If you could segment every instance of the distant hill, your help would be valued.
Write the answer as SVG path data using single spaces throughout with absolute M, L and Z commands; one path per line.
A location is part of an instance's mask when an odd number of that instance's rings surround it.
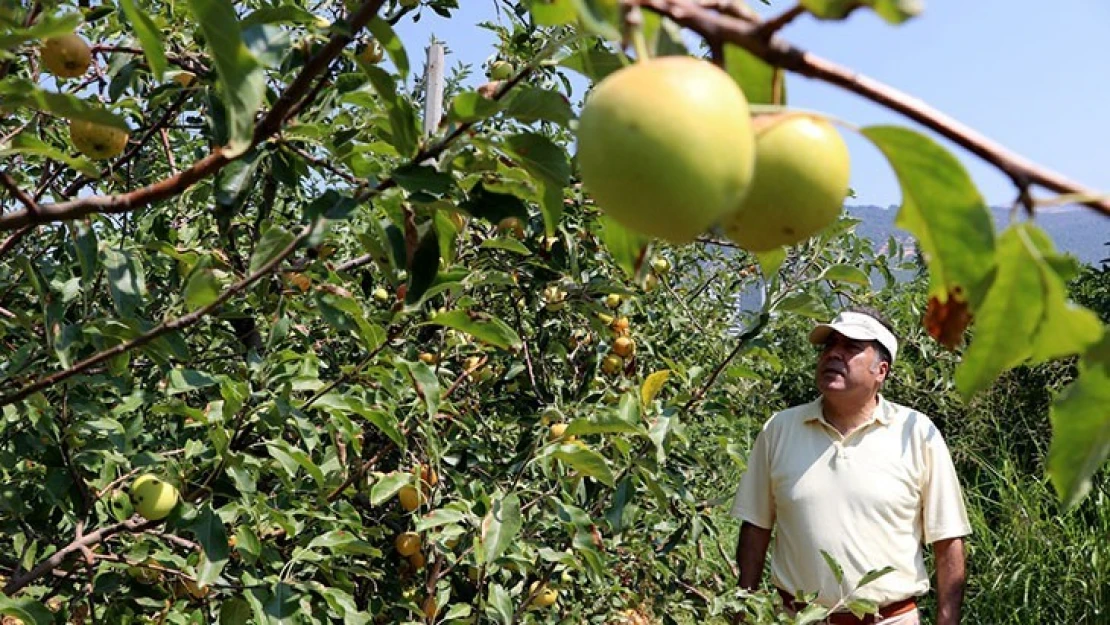
M 1034 222 L 1051 236 L 1059 251 L 1073 255 L 1082 263 L 1098 266 L 1103 263 L 1110 263 L 1110 219 L 1087 209 L 1075 207 L 1037 212 Z M 892 236 L 904 243 L 912 238 L 907 231 L 894 226 L 898 206 L 885 207 L 863 205 L 845 207 L 849 215 L 864 220 L 856 228 L 857 234 L 874 242 L 878 249 Z M 1001 232 L 1010 222 L 1010 209 L 996 207 L 991 209 L 995 222 L 996 233 Z

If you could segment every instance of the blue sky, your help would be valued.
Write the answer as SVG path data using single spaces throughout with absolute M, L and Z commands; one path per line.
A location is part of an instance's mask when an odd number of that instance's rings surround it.
M 919 98 L 1022 155 L 1089 186 L 1110 192 L 1110 80 L 1106 80 L 1110 55 L 1110 3 L 1106 0 L 1070 0 L 1052 3 L 1041 0 L 931 0 L 921 15 L 900 27 L 890 26 L 869 12 L 857 11 L 847 22 L 820 22 L 805 16 L 784 31 L 785 36 L 800 47 L 850 67 Z M 480 66 L 495 50 L 495 39 L 489 31 L 476 27 L 477 22 L 509 19 L 496 13 L 493 0 L 461 0 L 463 7 L 448 21 L 425 9 L 419 24 L 407 21 L 397 27 L 416 69 L 422 66 L 424 47 L 433 35 L 447 42 L 453 53 L 448 59 L 449 68 L 459 61 L 473 64 L 480 79 Z M 790 105 L 823 111 L 859 125 L 914 123 L 848 92 L 791 74 L 787 82 Z M 888 205 L 901 202 L 899 187 L 882 155 L 866 141 L 849 132 L 845 135 L 854 160 L 852 184 L 859 197 L 854 203 Z M 1007 206 L 1015 196 L 1011 182 L 974 156 L 940 138 L 966 166 L 988 203 Z M 774 13 L 790 5 L 778 0 L 763 13 Z

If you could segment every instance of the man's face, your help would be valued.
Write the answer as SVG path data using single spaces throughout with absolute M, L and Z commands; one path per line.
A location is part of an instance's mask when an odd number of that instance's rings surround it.
M 818 388 L 823 395 L 831 393 L 872 392 L 878 388 L 888 373 L 889 365 L 881 360 L 873 341 L 851 339 L 837 332 L 831 332 L 817 360 L 816 381 Z

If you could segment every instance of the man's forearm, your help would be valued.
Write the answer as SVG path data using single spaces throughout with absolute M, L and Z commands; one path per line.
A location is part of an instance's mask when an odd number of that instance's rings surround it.
M 965 557 L 963 540 L 958 538 L 939 541 L 933 544 L 937 573 L 937 625 L 958 625 L 960 620 L 966 576 L 965 567 Z
M 737 562 L 740 569 L 739 583 L 742 588 L 749 590 L 755 590 L 759 585 L 762 575 L 767 551 L 771 536 L 771 530 L 762 528 L 745 522 L 741 528 L 737 549 Z

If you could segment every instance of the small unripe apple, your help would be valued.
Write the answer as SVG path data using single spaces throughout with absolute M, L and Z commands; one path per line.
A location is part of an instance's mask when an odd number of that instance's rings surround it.
M 549 607 L 557 601 L 558 597 L 558 591 L 545 584 L 544 586 L 537 591 L 538 584 L 540 582 L 536 581 L 531 584 L 529 591 L 535 594 L 532 600 L 532 605 L 541 608 Z
M 670 263 L 665 257 L 655 257 L 651 262 L 652 269 L 656 272 L 662 274 L 667 273 L 670 268 Z
M 399 554 L 406 557 L 410 556 L 418 552 L 421 547 L 421 540 L 419 535 L 410 531 L 399 534 L 395 540 L 395 547 Z
M 41 58 L 44 66 L 53 75 L 64 78 L 75 78 L 83 76 L 90 66 L 92 57 L 91 49 L 86 41 L 74 32 L 48 38 L 44 41 Z
M 620 294 L 615 293 L 611 293 L 606 296 L 605 300 L 605 304 L 608 308 L 615 309 L 619 307 L 621 303 L 622 299 Z
M 489 72 L 489 77 L 493 80 L 506 80 L 512 77 L 515 68 L 509 62 L 502 60 L 498 60 L 491 64 Z
M 152 521 L 164 519 L 169 515 L 179 502 L 179 494 L 177 488 L 151 474 L 144 474 L 132 482 L 130 489 L 130 497 L 132 505 L 135 511 L 144 518 Z
M 373 299 L 381 303 L 385 303 L 389 301 L 390 295 L 388 291 L 385 288 L 379 287 L 373 291 L 372 295 Z
M 418 490 L 412 486 L 403 486 L 398 493 L 398 498 L 402 506 L 405 510 L 410 512 L 417 509 L 421 502 L 422 498 Z
M 607 354 L 602 361 L 602 370 L 605 374 L 614 375 L 620 372 L 623 367 L 624 363 L 623 359 L 619 356 L 615 354 Z

